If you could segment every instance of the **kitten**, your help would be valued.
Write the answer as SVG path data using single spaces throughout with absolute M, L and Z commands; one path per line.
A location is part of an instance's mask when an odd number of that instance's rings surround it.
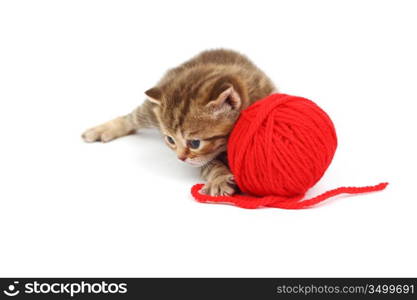
M 232 195 L 236 190 L 233 177 L 228 167 L 225 154 L 228 136 L 232 129 L 241 111 L 257 100 L 265 97 L 276 90 L 270 79 L 246 57 L 234 51 L 220 49 L 205 51 L 177 67 L 168 71 L 154 87 L 146 91 L 147 100 L 130 114 L 116 118 L 108 122 L 88 130 L 83 135 L 83 139 L 87 142 L 101 141 L 106 142 L 134 132 L 139 129 L 147 127 L 158 127 L 163 134 L 165 142 L 177 155 L 178 159 L 196 167 L 201 167 L 201 175 L 207 182 L 202 192 L 212 195 Z

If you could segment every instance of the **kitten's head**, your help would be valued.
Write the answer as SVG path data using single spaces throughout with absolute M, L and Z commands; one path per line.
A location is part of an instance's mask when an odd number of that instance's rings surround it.
M 227 139 L 246 101 L 244 92 L 239 81 L 230 76 L 214 76 L 212 77 L 192 80 L 187 83 L 176 82 L 175 85 L 168 85 L 155 87 L 145 92 L 149 100 L 156 104 L 154 110 L 160 125 L 160 129 L 164 135 L 165 142 L 171 149 L 175 151 L 179 159 L 193 166 L 199 167 L 206 164 L 226 150 Z

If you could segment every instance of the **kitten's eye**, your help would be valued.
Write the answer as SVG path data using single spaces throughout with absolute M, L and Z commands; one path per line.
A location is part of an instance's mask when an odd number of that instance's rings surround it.
M 169 141 L 167 142 L 173 145 L 175 145 L 175 143 L 174 139 L 170 136 L 166 136 L 166 140 Z
M 192 149 L 196 149 L 199 148 L 200 144 L 200 140 L 189 140 L 188 142 L 188 146 Z

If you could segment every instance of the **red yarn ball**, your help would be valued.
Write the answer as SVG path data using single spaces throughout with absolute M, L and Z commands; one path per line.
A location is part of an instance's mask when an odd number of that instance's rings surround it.
M 250 195 L 261 196 L 272 195 L 286 197 L 292 197 L 302 195 L 321 178 L 331 162 L 337 146 L 337 139 L 335 129 L 331 120 L 327 114 L 313 102 L 305 98 L 280 94 L 273 94 L 255 103 L 242 113 L 233 130 L 228 142 L 228 160 L 237 184 L 242 191 Z
M 307 200 L 303 200 L 306 191 L 310 188 L 322 177 L 332 160 L 337 146 L 337 139 L 334 126 L 328 115 L 312 101 L 301 97 L 291 96 L 284 94 L 274 94 L 258 101 L 242 112 L 232 132 L 228 142 L 228 159 L 230 168 L 240 189 L 244 194 L 239 193 L 231 196 L 216 196 L 204 195 L 200 191 L 204 184 L 193 185 L 191 192 L 196 201 L 205 202 L 231 203 L 244 208 L 271 207 L 291 209 L 299 209 L 311 207 L 329 198 L 343 193 L 354 194 L 383 190 L 389 183 L 382 183 L 373 186 L 355 187 L 341 187 L 331 190 Z

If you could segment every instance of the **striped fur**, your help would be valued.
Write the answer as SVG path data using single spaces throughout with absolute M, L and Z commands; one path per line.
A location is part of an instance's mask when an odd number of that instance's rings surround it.
M 165 136 L 165 142 L 171 149 L 175 151 L 180 159 L 195 166 L 202 167 L 202 177 L 208 181 L 205 188 L 205 192 L 211 195 L 234 194 L 233 178 L 224 159 L 220 159 L 225 153 L 228 136 L 241 111 L 257 100 L 263 98 L 276 90 L 270 79 L 258 68 L 244 56 L 234 51 L 220 49 L 205 51 L 179 66 L 168 71 L 154 87 L 145 92 L 148 99 L 130 114 L 113 120 L 88 130 L 83 135 L 84 140 L 91 142 L 99 140 L 106 142 L 145 127 L 157 127 Z M 200 146 L 196 149 L 191 148 L 189 144 L 191 140 L 200 140 Z

